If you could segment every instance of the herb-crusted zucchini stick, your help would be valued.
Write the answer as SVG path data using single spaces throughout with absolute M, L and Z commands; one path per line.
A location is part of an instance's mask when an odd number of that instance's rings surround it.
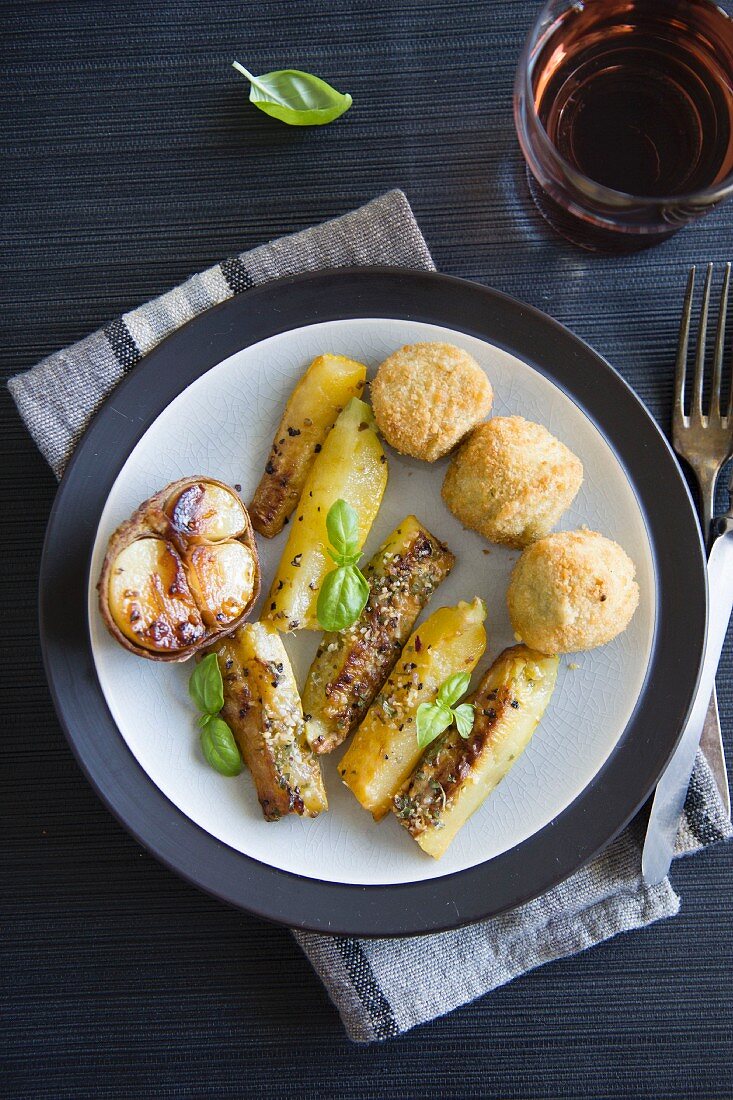
M 249 510 L 254 529 L 268 538 L 277 535 L 296 506 L 311 467 L 337 417 L 352 397 L 360 397 L 365 383 L 367 369 L 364 365 L 343 356 L 325 354 L 316 358 L 293 390 L 274 438 L 262 478 L 255 493 Z
M 317 614 L 318 591 L 325 576 L 335 564 L 328 553 L 329 539 L 326 527 L 326 518 L 332 505 L 342 498 L 358 513 L 359 547 L 363 545 L 379 508 L 387 480 L 386 458 L 378 438 L 371 409 L 363 402 L 354 397 L 339 416 L 328 436 L 307 478 L 282 557 L 265 604 L 264 618 L 270 620 L 282 631 L 304 628 L 319 629 Z
M 491 666 L 474 695 L 469 700 L 475 707 L 474 723 L 469 737 L 464 740 L 454 726 L 428 747 L 404 788 L 393 800 L 393 810 L 423 850 L 435 858 L 442 856 L 461 827 L 502 779 L 529 743 L 550 699 L 556 682 L 558 658 L 546 656 L 519 644 L 505 650 Z
M 411 635 L 385 685 L 374 701 L 339 765 L 339 774 L 361 803 L 378 821 L 388 812 L 395 794 L 401 789 L 421 755 L 416 736 L 416 713 L 420 703 L 433 701 L 444 681 L 454 673 L 473 670 L 485 650 L 486 641 L 484 622 L 486 610 L 482 601 L 477 597 L 471 604 L 461 601 L 457 606 L 439 608 Z
M 330 753 L 356 728 L 390 673 L 415 622 L 436 588 L 452 569 L 456 559 L 446 547 L 411 515 L 406 517 L 384 542 L 363 571 L 370 588 L 369 600 L 359 619 L 345 631 L 325 633 L 310 669 L 303 694 L 307 738 L 316 753 Z
M 290 813 L 312 817 L 328 808 L 319 764 L 307 745 L 300 697 L 289 660 L 281 639 L 274 627 L 265 623 L 248 623 L 208 651 L 216 653 L 223 680 L 224 704 L 221 714 L 233 733 L 246 764 L 252 775 L 265 819 L 274 821 Z

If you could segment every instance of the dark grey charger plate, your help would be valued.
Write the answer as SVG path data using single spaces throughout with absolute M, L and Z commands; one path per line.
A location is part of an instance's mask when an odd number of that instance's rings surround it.
M 609 364 L 565 328 L 533 308 L 477 284 L 436 274 L 373 268 L 323 272 L 281 280 L 238 296 L 193 320 L 150 353 L 114 391 L 114 409 L 105 404 L 79 444 L 59 488 L 47 529 L 40 579 L 40 627 L 45 666 L 56 709 L 72 749 L 95 791 L 130 832 L 167 866 L 213 895 L 271 920 L 316 931 L 356 935 L 402 935 L 442 930 L 508 910 L 546 891 L 598 853 L 643 806 L 674 749 L 697 684 L 706 628 L 706 580 L 703 549 L 692 501 L 668 444 L 639 400 Z M 618 745 L 595 779 L 561 815 L 520 845 L 479 866 L 426 882 L 374 887 L 323 882 L 283 872 L 237 852 L 209 835 L 169 802 L 137 763 L 113 722 L 96 677 L 88 633 L 87 602 L 90 557 L 98 523 L 112 485 L 131 450 L 161 411 L 192 381 L 236 351 L 283 331 L 320 321 L 352 317 L 406 318 L 450 327 L 503 347 L 534 367 L 564 391 L 591 417 L 616 453 L 636 493 L 648 527 L 657 578 L 656 628 L 648 672 L 636 708 Z

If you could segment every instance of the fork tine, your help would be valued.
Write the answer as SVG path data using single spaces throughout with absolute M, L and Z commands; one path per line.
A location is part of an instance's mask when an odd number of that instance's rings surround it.
M 710 406 L 710 416 L 719 416 L 721 408 L 722 367 L 729 285 L 731 270 L 731 264 L 729 261 L 725 266 L 724 276 L 719 305 L 719 312 L 716 333 L 712 384 Z
M 705 354 L 706 334 L 713 263 L 708 263 L 707 268 L 698 331 L 693 388 L 693 394 L 691 415 L 699 420 L 702 416 L 702 400 Z
M 674 396 L 674 413 L 684 419 L 685 413 L 684 407 L 687 359 L 693 295 L 694 290 L 696 269 L 694 265 L 690 268 L 681 318 L 675 371 Z

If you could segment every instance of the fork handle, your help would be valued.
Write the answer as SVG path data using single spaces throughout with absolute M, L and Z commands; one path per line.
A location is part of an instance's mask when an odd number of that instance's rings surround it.
M 717 479 L 719 471 L 719 466 L 700 465 L 696 470 L 699 488 L 703 536 L 705 547 L 709 550 L 712 530 L 712 523 L 715 507 L 715 494 Z

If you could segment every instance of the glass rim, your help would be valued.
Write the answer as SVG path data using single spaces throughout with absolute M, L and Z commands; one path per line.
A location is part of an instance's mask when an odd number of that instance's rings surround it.
M 542 19 L 551 7 L 552 0 L 545 0 L 528 33 L 519 58 L 515 82 L 515 99 L 521 88 L 522 97 L 536 124 L 540 142 L 553 161 L 561 167 L 566 176 L 589 183 L 592 195 L 583 188 L 584 192 L 595 201 L 605 201 L 609 207 L 631 207 L 653 209 L 662 206 L 711 206 L 733 195 L 733 170 L 719 183 L 698 190 L 670 195 L 650 196 L 641 196 L 615 189 L 603 184 L 575 168 L 557 149 L 551 140 L 536 109 L 531 77 L 533 67 L 530 63 L 531 57 L 540 36 L 538 32 Z M 713 0 L 696 0 L 728 20 L 733 30 L 733 18 Z M 520 135 L 520 144 L 527 160 L 527 155 Z M 573 6 L 572 0 L 568 0 L 568 7 Z

